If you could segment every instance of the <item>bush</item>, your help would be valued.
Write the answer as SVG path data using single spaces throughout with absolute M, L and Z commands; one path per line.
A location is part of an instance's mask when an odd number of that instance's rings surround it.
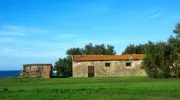
M 3 88 L 2 91 L 8 91 L 8 88 Z
M 165 78 L 170 77 L 170 67 L 173 63 L 171 59 L 170 58 L 171 54 L 173 50 L 172 49 L 168 44 L 164 42 L 160 42 L 156 43 L 148 42 L 150 43 L 146 44 L 145 49 L 146 57 L 144 58 L 143 67 L 147 73 L 149 77 L 154 78 Z

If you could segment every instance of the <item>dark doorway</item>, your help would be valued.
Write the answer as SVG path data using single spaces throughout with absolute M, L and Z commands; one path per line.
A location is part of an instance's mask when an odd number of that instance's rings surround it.
M 94 66 L 88 66 L 88 77 L 94 77 Z

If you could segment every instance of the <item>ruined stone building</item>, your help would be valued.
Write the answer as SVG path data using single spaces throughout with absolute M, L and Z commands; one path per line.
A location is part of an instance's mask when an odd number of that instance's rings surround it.
M 147 76 L 147 75 L 144 69 L 141 69 L 142 59 L 143 61 L 144 55 L 142 54 L 129 54 L 125 55 L 76 55 L 72 56 L 73 64 L 72 62 L 73 77 L 99 77 L 116 76 Z
M 39 77 L 46 78 L 50 78 L 52 74 L 52 64 L 24 64 L 23 67 L 23 71 L 21 73 L 22 77 Z

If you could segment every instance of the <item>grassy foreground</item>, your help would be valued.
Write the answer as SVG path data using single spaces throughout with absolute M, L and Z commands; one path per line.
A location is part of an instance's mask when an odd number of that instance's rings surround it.
M 107 77 L 105 78 L 54 78 L 50 79 L 36 78 L 1 78 L 0 81 L 0 100 L 180 100 L 180 79 L 150 79 L 146 77 Z

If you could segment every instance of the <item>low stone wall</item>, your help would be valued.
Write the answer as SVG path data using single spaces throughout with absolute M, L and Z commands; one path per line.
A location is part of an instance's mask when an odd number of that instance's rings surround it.
M 41 77 L 41 73 L 39 72 L 22 72 L 22 76 L 25 77 Z

